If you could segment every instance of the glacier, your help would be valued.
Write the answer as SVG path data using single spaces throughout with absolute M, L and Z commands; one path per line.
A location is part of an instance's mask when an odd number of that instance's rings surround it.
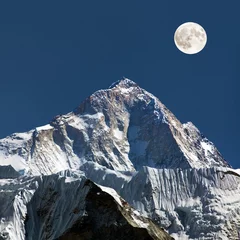
M 94 183 L 85 177 L 84 173 L 78 172 L 63 171 L 58 174 L 32 177 L 32 178 L 24 176 L 13 180 L 0 180 L 0 202 L 2 207 L 0 213 L 1 218 L 0 231 L 0 239 L 7 239 L 22 240 L 27 239 L 31 240 L 54 239 L 100 239 L 139 239 L 170 240 L 171 238 L 163 229 L 159 227 L 150 220 L 140 215 L 140 213 L 134 209 L 111 188 L 105 187 Z

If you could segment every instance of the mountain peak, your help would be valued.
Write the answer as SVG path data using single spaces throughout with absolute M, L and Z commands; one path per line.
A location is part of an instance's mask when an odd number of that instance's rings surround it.
M 140 87 L 134 82 L 127 78 L 124 78 L 111 85 L 109 89 L 97 91 L 80 104 L 73 112 L 65 115 L 58 116 L 48 125 L 36 128 L 34 132 L 18 135 L 12 139 L 8 138 L 0 140 L 0 165 L 12 165 L 15 170 L 20 171 L 29 171 L 32 175 L 54 173 L 66 169 L 78 169 L 83 163 L 92 161 L 113 170 L 126 171 L 134 171 L 139 169 L 143 166 L 159 168 L 197 168 L 219 166 L 229 166 L 225 161 L 214 145 L 204 137 L 192 123 L 182 124 L 176 118 L 157 98 Z M 16 157 L 19 161 L 15 161 Z
M 127 78 L 123 77 L 123 78 L 113 83 L 109 86 L 109 89 L 116 87 L 128 88 L 133 87 L 137 87 L 138 85 L 133 81 Z

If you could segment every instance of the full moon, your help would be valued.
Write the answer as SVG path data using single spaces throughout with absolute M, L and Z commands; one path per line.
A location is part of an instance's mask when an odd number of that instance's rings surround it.
M 196 23 L 192 22 L 186 22 L 178 27 L 175 32 L 174 37 L 174 41 L 178 49 L 184 53 L 189 54 L 195 54 L 201 51 L 205 46 L 207 42 L 207 35 L 203 27 L 200 25 Z

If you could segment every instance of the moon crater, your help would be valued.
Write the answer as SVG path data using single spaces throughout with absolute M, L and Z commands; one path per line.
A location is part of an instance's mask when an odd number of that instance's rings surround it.
M 202 26 L 196 23 L 192 22 L 188 22 L 179 26 L 175 32 L 174 37 L 174 41 L 178 49 L 183 52 L 187 54 L 195 54 L 199 52 L 205 47 L 207 40 L 207 35 L 205 31 Z

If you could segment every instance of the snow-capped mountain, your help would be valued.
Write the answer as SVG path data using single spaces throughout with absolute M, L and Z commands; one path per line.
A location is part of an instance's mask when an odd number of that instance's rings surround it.
M 102 235 L 110 234 L 108 239 L 117 239 L 111 236 L 121 229 L 132 234 L 130 238 L 122 237 L 118 239 L 138 239 L 140 235 L 147 237 L 142 239 L 170 239 L 168 235 L 158 227 L 163 227 L 176 239 L 238 239 L 238 232 L 240 228 L 240 175 L 227 163 L 213 144 L 190 122 L 182 124 L 157 98 L 127 78 L 114 83 L 107 89 L 95 92 L 70 113 L 56 117 L 48 124 L 25 133 L 17 133 L 0 140 L 0 200 L 4 207 L 0 212 L 0 239 L 72 239 L 73 235 L 82 234 L 83 239 L 93 239 L 100 231 Z M 97 212 L 95 197 L 89 199 L 96 191 L 113 200 L 110 204 L 113 208 L 106 213 L 114 216 L 110 217 L 103 212 Z M 104 224 L 113 227 L 115 232 L 107 231 L 102 224 L 96 224 L 97 219 L 102 219 Z M 79 205 L 77 214 L 72 214 L 73 205 Z M 90 179 L 90 188 L 84 185 Z M 143 230 L 137 231 L 131 228 L 138 227 Z M 124 207 L 120 201 L 126 201 Z M 104 197 L 100 202 L 105 201 Z
M 171 112 L 154 96 L 141 88 L 135 83 L 128 79 L 125 79 L 112 84 L 109 89 L 97 91 L 88 98 L 77 108 L 73 112 L 57 117 L 47 125 L 37 128 L 26 133 L 20 133 L 14 134 L 4 139 L 0 140 L 0 156 L 2 165 L 12 165 L 14 169 L 18 171 L 35 175 L 38 174 L 49 174 L 68 169 L 77 169 L 84 163 L 88 161 L 92 161 L 111 169 L 122 171 L 132 171 L 137 170 L 143 166 L 159 168 L 188 168 L 192 167 L 196 168 L 216 166 L 230 166 L 224 160 L 212 142 L 205 138 L 192 123 L 181 124 Z

